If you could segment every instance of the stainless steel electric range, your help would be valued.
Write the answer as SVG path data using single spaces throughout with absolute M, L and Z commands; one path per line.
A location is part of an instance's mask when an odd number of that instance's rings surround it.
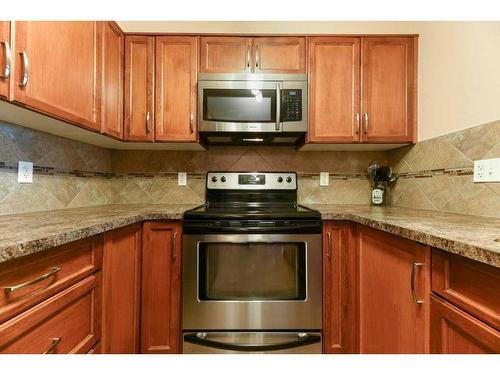
M 321 221 L 319 212 L 297 204 L 297 178 L 294 172 L 273 173 L 253 172 L 210 172 L 207 176 L 206 190 L 207 202 L 203 205 L 185 213 L 183 229 L 182 307 L 183 353 L 259 353 L 263 352 L 284 353 L 321 353 L 322 297 Z

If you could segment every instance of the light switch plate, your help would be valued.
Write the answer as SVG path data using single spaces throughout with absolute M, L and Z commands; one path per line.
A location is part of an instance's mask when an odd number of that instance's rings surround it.
M 178 185 L 181 186 L 186 186 L 187 184 L 187 173 L 185 172 L 179 172 L 178 175 Z
M 18 182 L 23 183 L 32 183 L 33 181 L 33 162 L 19 161 L 18 168 Z
M 320 186 L 329 186 L 329 172 L 320 172 Z
M 500 157 L 495 159 L 491 159 L 479 160 L 474 161 L 474 171 L 473 182 L 500 182 Z

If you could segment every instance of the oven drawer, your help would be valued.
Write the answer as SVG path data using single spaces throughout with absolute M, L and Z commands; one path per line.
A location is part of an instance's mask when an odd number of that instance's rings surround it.
M 322 354 L 322 338 L 320 332 L 186 332 L 183 336 L 183 354 L 263 354 L 267 353 L 272 354 Z

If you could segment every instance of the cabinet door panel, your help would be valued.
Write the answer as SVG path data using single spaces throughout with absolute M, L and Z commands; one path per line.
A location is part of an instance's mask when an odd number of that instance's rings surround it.
M 166 141 L 188 142 L 197 140 L 196 122 L 197 84 L 197 48 L 198 42 L 197 37 L 173 37 L 156 37 L 156 105 L 155 140 Z
M 88 128 L 100 132 L 101 57 L 101 28 L 97 22 L 53 21 L 15 22 L 15 81 L 13 85 L 13 99 L 29 107 Z M 24 71 L 24 66 L 21 52 L 25 52 L 29 69 L 29 77 L 25 86 L 19 85 Z
M 12 69 L 12 59 L 13 59 L 11 46 L 10 33 L 10 21 L 0 21 L 0 84 L 0 97 L 8 98 L 9 94 L 10 75 L 12 74 L 11 67 Z M 10 67 L 9 69 L 8 57 L 10 53 Z
M 359 91 L 360 79 L 360 38 L 332 37 L 314 37 L 309 39 L 309 124 L 308 141 L 314 143 L 344 142 L 353 143 L 359 141 L 360 101 Z
M 141 312 L 141 353 L 179 353 L 180 349 L 180 283 L 181 243 L 181 227 L 179 223 L 146 222 L 143 226 L 143 248 L 142 271 Z
M 154 141 L 154 135 L 154 37 L 142 36 L 125 36 L 125 54 L 124 107 L 124 139 L 132 141 Z
M 252 38 L 238 37 L 200 37 L 200 73 L 243 73 L 251 71 L 251 59 Z
M 428 323 L 430 284 L 430 249 L 426 246 L 363 226 L 358 225 L 358 287 L 359 309 L 359 347 L 360 353 L 415 354 L 428 352 Z M 416 270 L 414 277 L 415 292 L 416 298 L 422 300 L 423 304 L 416 304 L 412 297 L 411 280 L 412 270 L 415 263 L 423 263 Z
M 363 78 L 362 87 L 362 102 L 363 124 L 362 140 L 366 142 L 414 142 L 416 134 L 416 39 L 412 37 L 368 37 L 362 39 L 362 74 Z
M 103 283 L 103 298 L 102 351 L 106 354 L 133 354 L 139 352 L 139 322 L 140 300 L 141 266 L 141 224 L 135 224 L 105 233 L 104 238 Z
M 256 37 L 253 41 L 254 48 L 253 63 L 255 73 L 282 73 L 305 74 L 306 49 L 305 51 L 306 40 L 305 37 Z
M 124 53 L 124 37 L 122 32 L 114 22 L 102 22 L 103 32 L 103 49 L 102 56 L 103 60 L 102 93 L 101 100 L 102 104 L 101 113 L 102 132 L 119 139 L 123 139 L 123 85 Z

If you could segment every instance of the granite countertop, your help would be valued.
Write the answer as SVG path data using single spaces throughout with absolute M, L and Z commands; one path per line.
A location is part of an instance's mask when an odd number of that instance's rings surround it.
M 500 219 L 394 207 L 374 207 L 367 205 L 307 205 L 321 212 L 323 220 L 347 220 L 362 224 L 432 246 L 500 268 L 500 242 L 494 240 L 500 239 Z M 109 205 L 0 216 L 0 263 L 23 256 L 39 252 L 60 245 L 145 220 L 180 220 L 185 212 L 197 205 Z
M 320 211 L 323 220 L 347 220 L 362 224 L 428 245 L 500 268 L 500 219 L 485 217 L 397 207 L 375 207 L 368 205 L 307 205 Z

